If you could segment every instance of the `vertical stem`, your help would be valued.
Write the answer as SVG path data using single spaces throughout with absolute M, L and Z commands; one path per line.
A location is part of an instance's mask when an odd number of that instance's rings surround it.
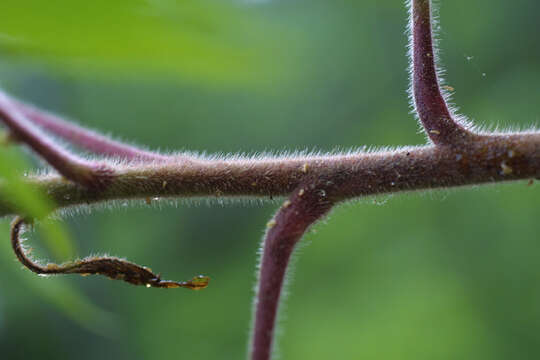
M 270 359 L 273 345 L 276 319 L 285 276 L 291 255 L 295 246 L 309 227 L 328 212 L 333 205 L 333 201 L 327 198 L 325 191 L 315 186 L 300 186 L 282 206 L 274 217 L 268 224 L 268 230 L 265 237 L 263 254 L 261 261 L 258 288 L 256 296 L 255 322 L 253 332 L 251 355 L 251 360 L 266 360 Z
M 412 85 L 416 111 L 428 136 L 436 145 L 453 144 L 473 135 L 453 119 L 443 95 L 440 90 L 436 67 L 436 62 L 433 42 L 431 4 L 431 0 L 412 0 L 411 8 L 412 58 Z

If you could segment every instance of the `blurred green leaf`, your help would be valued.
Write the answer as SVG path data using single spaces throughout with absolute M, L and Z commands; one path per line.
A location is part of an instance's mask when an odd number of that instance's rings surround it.
M 114 337 L 118 324 L 116 317 L 95 304 L 84 294 L 78 289 L 73 287 L 69 282 L 63 279 L 42 279 L 26 276 L 29 274 L 20 274 L 24 276 L 25 283 L 34 290 L 44 299 L 61 311 L 70 319 L 83 328 L 101 336 Z
M 71 285 L 66 279 L 56 278 L 54 280 L 41 278 L 26 270 L 22 270 L 15 262 L 14 256 L 9 245 L 9 241 L 3 241 L 0 245 L 0 261 L 10 265 L 5 267 L 4 271 L 13 275 L 12 281 L 20 285 L 22 283 L 25 288 L 30 290 L 37 294 L 40 300 L 44 300 L 54 306 L 61 312 L 84 329 L 103 336 L 114 336 L 114 331 L 117 325 L 113 315 L 105 311 L 93 303 L 82 293 Z M 0 229 L 4 231 L 3 225 Z
M 110 315 L 89 301 L 87 297 L 62 280 L 58 279 L 54 281 L 45 281 L 27 273 L 20 272 L 17 266 L 17 271 L 29 287 L 37 292 L 45 299 L 65 313 L 71 319 L 87 330 L 101 334 L 105 331 L 114 327 Z M 21 180 L 25 169 L 29 166 L 18 150 L 2 147 L 0 151 L 0 181 L 4 184 L 0 189 L 0 195 L 9 198 L 21 212 L 37 218 L 42 218 L 51 212 L 52 206 L 45 196 Z M 75 253 L 73 245 L 67 234 L 65 227 L 58 221 L 47 219 L 40 222 L 39 227 L 44 234 L 43 238 L 46 242 L 47 247 L 54 257 L 63 258 L 72 258 Z M 7 241 L 2 252 L 3 261 L 8 261 L 14 258 Z
M 0 195 L 10 199 L 21 213 L 27 214 L 31 217 L 41 219 L 51 213 L 52 205 L 46 198 L 46 197 L 31 186 L 21 180 L 27 163 L 17 150 L 4 147 L 0 149 L 0 181 L 4 183 L 0 190 Z M 49 219 L 40 223 L 40 227 L 45 235 L 44 238 L 48 248 L 54 256 L 63 259 L 73 257 L 75 253 L 72 242 L 70 240 L 64 227 L 56 221 Z
M 2 3 L 2 21 L 0 25 L 0 50 L 13 55 L 36 56 L 42 60 L 46 59 L 62 68 L 93 75 L 105 72 L 109 77 L 114 70 L 115 76 L 132 74 L 136 70 L 143 70 L 148 76 L 156 73 L 169 74 L 199 81 L 204 80 L 216 83 L 246 83 L 270 80 L 276 76 L 268 69 L 278 69 L 274 65 L 278 61 L 283 38 L 278 42 L 274 35 L 282 31 L 277 26 L 273 26 L 250 7 L 237 2 L 202 0 L 154 0 L 150 1 L 132 0 L 82 2 L 62 0 L 43 1 L 32 0 L 21 2 L 10 1 Z

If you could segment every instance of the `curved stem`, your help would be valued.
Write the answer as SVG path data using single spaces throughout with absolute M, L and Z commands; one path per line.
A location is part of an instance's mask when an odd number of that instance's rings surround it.
M 473 134 L 468 131 L 454 119 L 441 92 L 437 73 L 432 31 L 431 0 L 412 0 L 410 7 L 410 22 L 412 41 L 411 45 L 412 65 L 412 70 L 411 74 L 415 109 L 422 124 L 429 138 L 437 145 L 455 145 L 471 139 Z
M 296 245 L 308 228 L 330 210 L 334 202 L 329 198 L 325 189 L 313 183 L 308 184 L 299 187 L 283 205 L 272 220 L 267 225 L 268 229 L 264 240 L 255 305 L 255 321 L 253 329 L 253 337 L 251 347 L 251 360 L 270 360 L 274 338 L 276 319 L 285 276 L 291 255 Z

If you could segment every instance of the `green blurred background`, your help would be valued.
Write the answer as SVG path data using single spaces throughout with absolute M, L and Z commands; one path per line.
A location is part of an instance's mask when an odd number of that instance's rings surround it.
M 4 1 L 0 7 L 0 85 L 15 95 L 78 120 L 82 124 L 153 149 L 205 151 L 211 153 L 348 149 L 364 145 L 395 146 L 425 142 L 409 109 L 407 97 L 406 10 L 402 0 L 326 1 L 319 0 L 259 1 L 34 1 Z M 540 357 L 540 252 L 538 210 L 540 186 L 518 183 L 400 195 L 362 200 L 341 206 L 307 236 L 297 255 L 280 328 L 279 353 L 283 359 L 531 359 Z M 200 292 L 148 289 L 94 277 L 67 276 L 42 279 L 20 268 L 9 246 L 9 219 L 0 219 L 0 346 L 3 359 L 123 358 L 140 359 L 242 359 L 246 355 L 258 248 L 265 224 L 279 204 L 196 204 L 179 201 L 178 206 L 116 206 L 87 213 L 74 212 L 65 223 L 72 243 L 44 242 L 38 233 L 29 236 L 37 256 L 60 261 L 93 253 L 110 253 L 150 266 L 167 279 L 187 279 L 199 272 L 213 277 L 209 288 Z M 528 128 L 540 120 L 540 51 L 537 1 L 440 0 L 441 56 L 447 70 L 447 83 L 455 89 L 454 101 L 479 125 Z M 21 150 L 0 149 L 6 158 L 21 157 Z

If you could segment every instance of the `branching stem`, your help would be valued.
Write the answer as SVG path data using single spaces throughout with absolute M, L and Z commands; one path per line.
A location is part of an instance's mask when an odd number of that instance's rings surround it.
M 536 178 L 540 178 L 540 133 L 522 133 L 521 134 L 481 136 L 473 143 L 464 145 L 460 148 L 431 146 L 411 148 L 390 152 L 362 153 L 316 157 L 280 158 L 275 159 L 217 160 L 198 159 L 191 162 L 121 165 L 115 166 L 115 173 L 111 176 L 107 188 L 98 192 L 65 181 L 60 177 L 54 175 L 31 177 L 26 180 L 47 194 L 56 204 L 58 208 L 90 204 L 121 199 L 144 199 L 148 197 L 175 198 L 204 197 L 266 197 L 287 196 L 310 176 L 327 178 L 337 201 L 378 194 L 430 189 Z M 15 207 L 7 198 L 0 198 L 0 217 L 16 213 Z
M 0 117 L 9 129 L 13 138 L 27 145 L 44 159 L 62 175 L 66 178 L 91 189 L 102 189 L 107 185 L 113 172 L 112 168 L 102 163 L 89 161 L 67 151 L 58 145 L 31 123 L 18 109 L 14 102 L 5 94 L 0 92 Z
M 252 360 L 270 360 L 276 318 L 289 259 L 296 245 L 308 228 L 324 216 L 338 203 L 361 196 L 525 179 L 540 178 L 540 132 L 501 134 L 476 134 L 459 122 L 448 106 L 439 84 L 432 31 L 431 0 L 410 0 L 411 62 L 411 84 L 416 112 L 432 144 L 389 151 L 273 158 L 206 158 L 189 155 L 165 156 L 114 141 L 93 132 L 68 123 L 57 117 L 15 100 L 0 92 L 0 117 L 10 130 L 10 137 L 28 145 L 71 183 L 57 175 L 35 176 L 24 179 L 44 192 L 55 202 L 57 209 L 122 199 L 209 197 L 267 197 L 282 196 L 288 198 L 269 223 L 263 246 L 258 286 L 251 355 Z M 146 268 L 114 258 L 81 260 L 65 266 L 40 267 L 29 260 L 20 247 L 19 234 L 23 221 L 18 218 L 12 228 L 12 242 L 18 258 L 35 272 L 90 272 L 117 278 L 120 273 L 137 283 L 160 287 L 174 287 L 172 282 L 164 282 Z M 49 139 L 36 125 L 79 146 L 96 154 L 116 158 L 98 162 L 88 161 L 66 151 Z M 0 217 L 16 214 L 16 207 L 10 199 L 0 198 Z

